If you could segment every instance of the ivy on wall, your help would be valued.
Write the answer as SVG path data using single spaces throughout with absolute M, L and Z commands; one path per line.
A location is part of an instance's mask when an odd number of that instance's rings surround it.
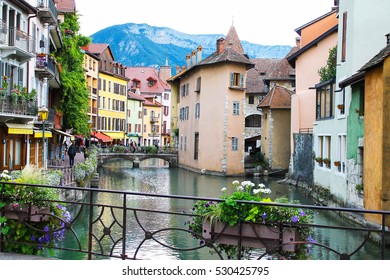
M 66 13 L 64 21 L 61 25 L 61 27 L 63 38 L 63 48 L 57 52 L 56 57 L 62 69 L 60 73 L 61 83 L 62 97 L 60 105 L 60 109 L 64 114 L 64 127 L 68 129 L 73 128 L 74 134 L 88 135 L 89 131 L 87 124 L 88 120 L 88 95 L 89 97 L 83 66 L 84 55 L 79 48 L 89 44 L 90 38 L 84 36 L 78 33 L 80 28 L 77 13 Z

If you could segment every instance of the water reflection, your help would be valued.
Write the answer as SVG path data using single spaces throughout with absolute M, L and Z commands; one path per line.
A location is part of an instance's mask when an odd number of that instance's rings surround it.
M 167 194 L 218 198 L 221 194 L 221 187 L 227 187 L 229 192 L 233 192 L 232 185 L 233 180 L 244 181 L 243 177 L 223 177 L 202 175 L 178 168 L 169 169 L 163 161 L 155 160 L 142 162 L 139 169 L 133 169 L 131 162 L 119 160 L 107 164 L 99 170 L 101 189 L 132 191 L 156 194 Z M 127 254 L 130 258 L 136 253 L 137 247 L 144 239 L 146 230 L 153 232 L 160 229 L 183 228 L 188 217 L 178 215 L 174 216 L 161 213 L 149 213 L 137 211 L 137 217 L 144 230 L 138 225 L 134 211 L 128 211 L 126 220 L 128 225 L 126 229 L 127 238 L 126 242 Z M 194 260 L 201 259 L 207 260 L 217 257 L 210 255 L 207 248 L 194 251 L 178 251 L 167 248 L 151 240 L 147 240 L 137 253 L 137 258 L 144 259 L 190 259 Z M 318 229 L 315 233 L 314 237 L 318 242 L 331 247 L 341 252 L 351 253 L 359 246 L 364 237 L 362 233 Z M 139 196 L 129 196 L 127 200 L 127 205 L 134 208 L 164 211 L 173 211 L 179 213 L 190 211 L 194 202 L 190 200 L 178 200 Z M 310 205 L 314 202 L 294 186 L 283 184 L 272 178 L 260 177 L 256 178 L 246 178 L 257 184 L 264 183 L 272 190 L 271 198 L 286 195 L 291 200 L 298 200 L 302 203 Z M 161 243 L 174 248 L 192 248 L 198 246 L 198 242 L 188 233 L 181 231 L 164 230 L 153 236 Z M 122 213 L 114 211 L 115 220 L 113 214 L 106 208 L 99 210 L 101 214 L 101 221 L 94 230 L 98 234 L 104 227 L 109 228 L 119 236 L 122 230 Z M 337 216 L 317 212 L 315 215 L 316 223 L 331 225 L 345 225 L 349 222 Z M 376 259 L 380 258 L 377 246 L 368 243 L 353 259 Z M 96 203 L 116 205 L 122 205 L 123 201 L 119 196 L 101 193 L 94 198 Z M 337 259 L 338 255 L 315 246 L 313 255 L 315 259 Z M 117 244 L 114 249 L 115 253 L 121 254 L 121 241 L 110 239 L 108 235 L 102 238 L 103 246 L 109 247 L 113 244 Z M 77 230 L 80 235 L 87 235 L 88 229 L 82 222 L 78 224 Z M 80 258 L 67 255 L 60 258 Z M 97 247 L 97 241 L 93 246 Z

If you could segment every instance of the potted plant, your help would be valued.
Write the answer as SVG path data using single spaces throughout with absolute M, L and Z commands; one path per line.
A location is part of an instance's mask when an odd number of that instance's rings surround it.
M 329 165 L 330 163 L 330 159 L 326 158 L 324 158 L 323 161 L 326 165 Z
M 344 104 L 338 104 L 337 107 L 339 110 L 343 110 L 344 108 Z
M 0 229 L 5 238 L 4 247 L 7 251 L 26 254 L 41 254 L 46 246 L 51 246 L 64 238 L 66 225 L 71 219 L 70 214 L 64 204 L 56 202 L 61 200 L 60 192 L 58 189 L 33 186 L 36 185 L 49 185 L 55 182 L 59 184 L 61 176 L 58 171 L 52 172 L 45 171 L 31 166 L 26 166 L 22 171 L 12 172 L 11 174 L 5 169 L 0 176 L 0 190 L 2 194 L 2 199 L 0 202 L 0 209 L 2 208 L 0 219 Z M 8 184 L 11 182 L 16 184 Z
M 324 162 L 323 161 L 322 157 L 316 157 L 315 160 L 316 162 L 320 163 Z
M 222 189 L 223 195 L 220 197 L 225 200 L 218 203 L 211 201 L 200 201 L 195 204 L 192 213 L 192 218 L 188 223 L 189 229 L 194 233 L 193 236 L 200 240 L 201 244 L 208 243 L 208 245 L 216 243 L 215 248 L 218 253 L 224 254 L 229 258 L 234 258 L 239 252 L 239 247 L 241 244 L 245 256 L 249 258 L 253 248 L 263 248 L 275 250 L 275 256 L 292 259 L 302 259 L 306 258 L 311 246 L 309 244 L 305 246 L 297 246 L 293 241 L 302 241 L 313 240 L 311 236 L 312 230 L 308 227 L 302 227 L 298 224 L 309 224 L 314 222 L 311 211 L 305 211 L 300 208 L 267 205 L 267 203 L 288 203 L 287 197 L 280 197 L 273 201 L 267 196 L 272 192 L 262 184 L 257 186 L 249 181 L 239 182 L 234 180 L 233 185 L 235 191 L 231 194 L 227 194 L 227 188 Z M 261 204 L 241 203 L 237 201 L 263 202 Z M 297 200 L 291 203 L 299 203 Z
M 334 165 L 336 166 L 340 166 L 341 162 L 339 161 L 334 161 Z

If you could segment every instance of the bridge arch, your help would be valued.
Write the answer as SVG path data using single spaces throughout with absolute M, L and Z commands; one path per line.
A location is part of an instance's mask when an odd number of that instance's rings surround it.
M 98 159 L 98 166 L 102 166 L 102 165 L 110 160 L 117 159 L 125 159 L 130 161 L 133 162 L 133 168 L 138 168 L 140 163 L 141 162 L 148 159 L 153 158 L 161 159 L 167 162 L 168 162 L 170 168 L 173 167 L 177 167 L 178 165 L 178 157 L 177 153 L 173 154 L 172 153 L 166 154 L 154 154 L 134 153 L 99 153 L 97 157 Z

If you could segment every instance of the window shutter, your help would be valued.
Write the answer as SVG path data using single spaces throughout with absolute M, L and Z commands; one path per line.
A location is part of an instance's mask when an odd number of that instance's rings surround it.
M 230 86 L 234 86 L 234 73 L 230 73 Z
M 244 75 L 242 74 L 240 74 L 240 87 L 243 88 L 244 88 Z

